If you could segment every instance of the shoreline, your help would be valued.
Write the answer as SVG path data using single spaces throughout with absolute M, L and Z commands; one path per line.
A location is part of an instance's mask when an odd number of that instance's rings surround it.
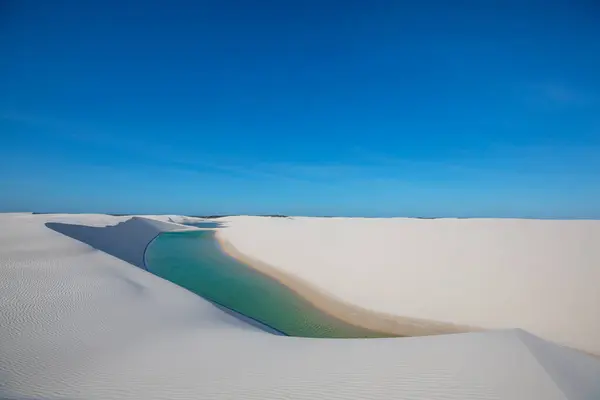
M 307 301 L 314 307 L 332 317 L 354 326 L 386 335 L 403 337 L 473 332 L 483 330 L 474 327 L 407 317 L 402 317 L 369 310 L 340 300 L 313 285 L 305 280 L 291 274 L 285 273 L 274 267 L 244 254 L 225 238 L 219 230 L 215 230 L 215 238 L 222 251 L 227 255 L 263 274 L 277 281 Z

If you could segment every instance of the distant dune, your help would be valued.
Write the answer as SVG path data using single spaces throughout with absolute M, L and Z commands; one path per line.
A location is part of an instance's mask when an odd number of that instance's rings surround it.
M 562 347 L 518 329 L 422 337 L 382 339 L 308 339 L 271 335 L 227 314 L 200 297 L 143 270 L 143 250 L 157 233 L 190 228 L 174 223 L 191 220 L 177 216 L 119 217 L 95 214 L 67 215 L 0 214 L 0 399 L 283 399 L 445 399 L 597 399 L 600 394 L 600 360 L 577 351 Z M 225 220 L 224 236 L 241 251 L 268 262 L 285 273 L 300 277 L 349 304 L 412 315 L 453 319 L 480 317 L 467 302 L 479 301 L 479 307 L 498 307 L 500 289 L 491 289 L 485 274 L 495 272 L 498 287 L 514 281 L 497 271 L 515 259 L 511 251 L 542 251 L 549 242 L 554 245 L 543 256 L 520 253 L 527 265 L 559 259 L 540 273 L 523 273 L 512 298 L 515 303 L 499 311 L 516 310 L 514 321 L 505 320 L 505 315 L 473 322 L 528 323 L 549 338 L 562 336 L 586 350 L 596 348 L 588 312 L 597 311 L 597 301 L 583 311 L 572 287 L 580 279 L 596 279 L 596 269 L 587 271 L 597 254 L 590 249 L 598 234 L 596 225 L 558 223 L 566 239 L 557 242 L 555 225 L 543 230 L 526 221 L 523 234 L 516 228 L 521 222 L 472 221 L 485 229 L 463 232 L 450 220 L 435 227 L 416 226 L 410 221 L 323 220 L 231 217 Z M 557 299 L 546 298 L 549 288 L 525 281 L 533 277 L 554 285 L 560 276 L 566 288 L 556 292 L 574 307 L 569 319 Z M 579 291 L 585 300 L 597 300 L 587 291 L 597 280 L 578 284 Z M 519 304 L 533 285 L 533 300 L 519 312 Z M 458 268 L 454 261 L 493 261 Z M 487 244 L 473 260 L 462 254 Z M 430 297 L 433 287 L 441 290 L 438 307 Z M 576 328 L 559 329 L 563 323 L 581 324 Z M 428 265 L 425 261 L 444 260 L 443 266 Z M 537 307 L 538 319 L 534 319 L 528 308 Z M 562 267 L 568 259 L 572 277 Z M 547 322 L 553 312 L 557 318 L 554 325 Z M 472 298 L 478 284 L 481 299 Z M 398 300 L 411 299 L 411 305 L 398 304 Z M 419 261 L 411 269 L 406 260 Z M 459 246 L 459 241 L 469 239 L 469 245 Z M 575 242 L 582 254 L 574 254 Z M 485 273 L 474 267 L 483 264 Z M 582 233 L 591 235 L 588 243 Z M 408 286 L 422 284 L 421 289 Z

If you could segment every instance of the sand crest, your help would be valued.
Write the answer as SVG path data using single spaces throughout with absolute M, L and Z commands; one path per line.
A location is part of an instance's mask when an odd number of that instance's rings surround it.
M 423 334 L 467 330 L 471 327 L 485 329 L 522 328 L 547 339 L 594 354 L 600 354 L 600 221 L 481 219 L 440 219 L 294 218 L 231 217 L 224 219 L 228 226 L 220 230 L 219 237 L 228 252 L 286 283 L 325 310 L 352 323 L 401 334 Z
M 225 313 L 193 293 L 151 274 L 138 266 L 140 253 L 158 232 L 184 228 L 161 218 L 137 218 L 100 215 L 0 215 L 0 399 L 87 399 L 92 400 L 129 399 L 291 399 L 386 400 L 393 398 L 528 400 L 534 398 L 553 400 L 598 398 L 600 394 L 600 361 L 577 351 L 561 347 L 520 330 L 506 330 L 408 338 L 326 340 L 276 336 L 262 331 Z M 255 230 L 260 238 L 268 237 L 268 230 Z

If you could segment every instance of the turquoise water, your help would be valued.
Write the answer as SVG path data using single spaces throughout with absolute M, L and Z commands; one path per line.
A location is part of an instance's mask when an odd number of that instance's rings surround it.
M 149 271 L 159 276 L 183 287 L 213 302 L 235 311 L 290 336 L 317 337 L 381 337 L 385 335 L 345 323 L 315 308 L 307 301 L 277 281 L 249 267 L 224 253 L 214 236 L 214 231 L 169 232 L 160 234 L 149 246 L 146 252 L 146 264 Z
M 185 223 L 182 225 L 192 226 L 200 228 L 216 228 L 220 227 L 220 224 L 218 222 L 206 221 L 202 221 L 204 222 L 189 223 Z

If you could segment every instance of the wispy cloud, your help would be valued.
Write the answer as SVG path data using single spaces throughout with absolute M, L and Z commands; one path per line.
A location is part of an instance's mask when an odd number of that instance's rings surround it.
M 210 153 L 197 148 L 191 151 L 164 143 L 145 142 L 141 143 L 137 140 L 133 140 L 121 134 L 115 134 L 59 119 L 13 112 L 0 112 L 0 120 L 41 128 L 45 135 L 79 143 L 108 151 L 116 151 L 130 155 L 131 159 L 126 161 L 129 165 L 158 166 L 176 173 L 197 173 L 201 174 L 210 173 L 249 179 L 270 179 L 303 180 L 302 174 L 295 174 L 283 165 L 265 164 L 251 160 L 232 159 L 227 155 L 218 155 L 212 148 Z M 101 165 L 95 164 L 99 167 L 110 167 L 107 165 Z
M 57 119 L 19 113 L 6 113 L 0 113 L 0 119 L 40 128 L 46 135 L 80 143 L 104 151 L 117 152 L 122 155 L 120 162 L 127 165 L 148 168 L 162 168 L 180 176 L 201 175 L 210 174 L 221 175 L 225 178 L 237 178 L 245 180 L 255 180 L 294 184 L 337 184 L 377 179 L 400 180 L 414 172 L 433 167 L 421 161 L 402 160 L 388 156 L 376 155 L 363 149 L 356 150 L 354 159 L 347 162 L 322 161 L 318 162 L 280 161 L 276 162 L 247 158 L 239 158 L 227 153 L 226 148 L 220 154 L 213 149 L 209 152 L 198 149 L 193 150 L 171 146 L 167 143 L 140 142 L 121 135 Z M 85 161 L 97 167 L 112 167 L 109 161 L 95 161 L 91 159 Z
M 554 82 L 545 82 L 541 83 L 534 83 L 525 85 L 518 90 L 519 96 L 524 103 L 532 107 L 547 109 L 565 109 L 585 107 L 595 105 L 596 101 L 594 94 L 588 91 L 566 83 Z
M 523 147 L 497 146 L 476 154 L 457 154 L 429 159 L 404 157 L 358 148 L 354 152 L 354 157 L 344 162 L 325 161 L 313 162 L 292 161 L 278 162 L 236 157 L 227 153 L 226 149 L 220 154 L 210 151 L 182 149 L 162 143 L 143 143 L 112 134 L 58 120 L 6 113 L 0 115 L 0 119 L 47 128 L 48 135 L 59 135 L 64 138 L 103 148 L 108 151 L 118 151 L 123 154 L 125 166 L 139 167 L 155 170 L 159 168 L 170 173 L 179 179 L 207 176 L 220 177 L 247 182 L 252 180 L 280 184 L 295 184 L 332 185 L 384 181 L 390 185 L 422 180 L 433 179 L 441 183 L 455 179 L 485 179 L 512 171 L 521 171 L 526 174 L 532 174 L 548 172 L 560 173 L 564 170 L 580 170 L 580 164 L 596 164 L 591 161 L 591 153 L 597 154 L 598 150 L 546 146 Z M 550 93 L 558 101 L 574 101 L 567 92 Z M 109 161 L 89 161 L 96 167 L 114 168 Z M 572 164 L 579 168 L 566 168 Z
M 589 102 L 589 97 L 581 92 L 563 85 L 551 84 L 539 85 L 540 94 L 546 99 L 555 103 L 569 105 L 585 104 Z

